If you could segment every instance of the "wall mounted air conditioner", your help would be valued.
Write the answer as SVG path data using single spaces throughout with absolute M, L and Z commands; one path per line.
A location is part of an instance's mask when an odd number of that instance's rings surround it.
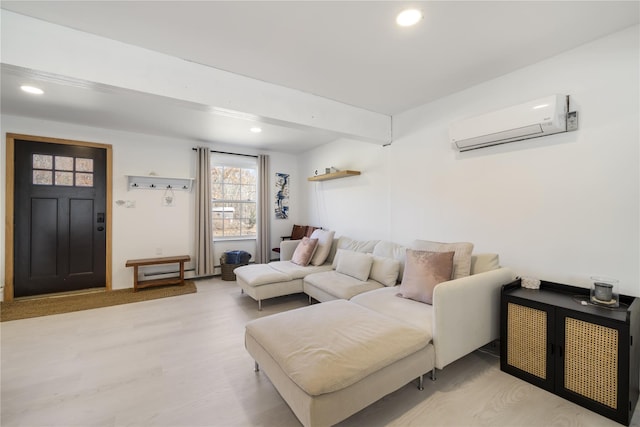
M 495 145 L 554 134 L 567 131 L 567 121 L 569 97 L 565 95 L 553 95 L 468 119 L 450 125 L 450 136 L 453 146 L 462 152 Z M 574 130 L 577 125 L 577 114 L 572 111 L 570 119 L 570 130 Z

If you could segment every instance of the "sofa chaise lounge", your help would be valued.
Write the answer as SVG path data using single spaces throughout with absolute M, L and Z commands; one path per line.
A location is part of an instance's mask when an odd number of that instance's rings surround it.
M 246 325 L 245 346 L 260 368 L 268 377 L 304 426 L 323 426 L 337 423 L 417 378 L 431 371 L 434 379 L 436 371 L 499 337 L 499 294 L 501 286 L 512 281 L 515 275 L 509 268 L 500 268 L 497 255 L 484 254 L 471 257 L 470 275 L 441 283 L 434 288 L 432 305 L 397 296 L 398 287 L 385 287 L 361 293 L 348 300 L 335 300 L 254 320 Z

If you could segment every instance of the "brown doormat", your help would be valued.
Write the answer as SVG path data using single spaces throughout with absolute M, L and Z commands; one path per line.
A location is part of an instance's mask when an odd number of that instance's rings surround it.
M 129 303 L 188 294 L 198 292 L 195 283 L 191 281 L 185 281 L 185 285 L 166 286 L 141 289 L 134 293 L 132 288 L 55 297 L 16 300 L 8 302 L 0 302 L 0 321 L 8 321 L 91 309 Z

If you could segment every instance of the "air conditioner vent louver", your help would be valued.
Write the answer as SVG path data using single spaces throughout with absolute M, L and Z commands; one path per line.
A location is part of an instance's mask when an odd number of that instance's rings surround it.
M 566 131 L 566 121 L 568 97 L 564 95 L 553 95 L 547 97 L 479 116 L 457 122 L 450 127 L 450 136 L 453 146 L 461 152 L 516 141 L 544 136 Z

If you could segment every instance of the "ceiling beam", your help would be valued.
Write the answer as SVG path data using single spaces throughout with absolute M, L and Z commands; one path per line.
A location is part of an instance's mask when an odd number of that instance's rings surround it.
M 1 62 L 7 65 L 68 78 L 68 82 L 85 82 L 89 87 L 92 83 L 168 97 L 180 102 L 192 103 L 207 107 L 212 113 L 301 129 L 320 129 L 333 132 L 341 136 L 382 145 L 391 143 L 391 117 L 300 91 L 239 75 L 124 43 L 57 25 L 0 9 L 1 19 L 2 53 Z

